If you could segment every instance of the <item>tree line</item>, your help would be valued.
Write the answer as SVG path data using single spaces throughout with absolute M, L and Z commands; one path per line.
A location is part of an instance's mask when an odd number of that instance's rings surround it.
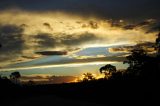
M 126 57 L 126 61 L 123 62 L 123 64 L 128 64 L 129 66 L 125 71 L 121 72 L 116 69 L 116 66 L 110 65 L 112 64 L 108 64 L 104 66 L 102 66 L 99 70 L 99 72 L 105 76 L 104 79 L 113 80 L 157 80 L 158 78 L 159 73 L 160 69 L 160 32 L 157 36 L 155 43 L 155 46 L 154 46 L 156 53 L 154 56 L 150 56 L 141 46 L 136 47 L 131 50 L 131 54 L 130 55 Z M 85 75 L 84 73 L 84 81 L 96 80 L 95 79 L 92 73 L 86 73 Z

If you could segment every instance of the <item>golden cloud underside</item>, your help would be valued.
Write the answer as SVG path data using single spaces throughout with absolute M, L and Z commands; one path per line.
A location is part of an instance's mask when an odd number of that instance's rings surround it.
M 3 62 L 2 66 L 6 64 L 11 64 L 14 60 L 19 60 L 18 62 L 29 60 L 33 57 L 35 57 L 39 58 L 40 56 L 34 53 L 38 51 L 49 50 L 69 50 L 75 48 L 83 48 L 91 46 L 105 45 L 124 44 L 122 43 L 135 44 L 136 42 L 143 41 L 147 41 L 154 42 L 155 38 L 155 33 L 147 33 L 142 29 L 138 28 L 138 29 L 127 30 L 119 26 L 113 26 L 113 24 L 110 20 L 106 20 L 98 18 L 92 17 L 85 17 L 77 15 L 70 14 L 62 12 L 50 12 L 52 11 L 46 12 L 31 12 L 25 11 L 18 9 L 14 9 L 12 10 L 8 10 L 0 11 L 0 26 L 2 27 L 6 25 L 14 25 L 14 26 L 22 28 L 23 30 L 21 34 L 21 39 L 19 40 L 23 41 L 20 51 L 16 55 L 12 56 L 12 53 L 8 53 L 7 58 L 8 56 L 9 60 L 5 59 L 6 58 L 6 54 L 5 53 L 1 53 L 1 58 L 3 58 L 7 61 L 3 61 Z M 120 20 L 120 23 L 123 25 L 125 21 Z M 12 36 L 17 35 L 14 33 L 12 33 Z M 32 57 L 30 58 L 22 58 L 24 57 Z M 10 40 L 5 43 L 10 43 Z M 2 32 L 1 35 L 2 37 Z M 16 44 L 15 47 L 16 49 Z M 12 51 L 11 49 L 10 52 Z

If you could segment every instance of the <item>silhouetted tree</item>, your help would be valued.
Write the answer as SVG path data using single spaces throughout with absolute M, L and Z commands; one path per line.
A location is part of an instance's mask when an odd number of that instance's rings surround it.
M 140 47 L 136 48 L 135 48 L 131 51 L 131 55 L 130 55 L 126 57 L 127 59 L 128 60 L 124 61 L 124 64 L 127 63 L 129 64 L 128 70 L 130 70 L 131 68 L 131 70 L 135 69 L 136 71 L 136 69 L 141 67 L 145 62 L 145 61 L 147 58 L 147 54 L 145 50 L 144 50 Z
M 117 80 L 121 80 L 125 79 L 124 74 L 123 76 L 123 72 L 117 71 L 119 72 L 112 73 L 112 76 L 108 79 Z
M 83 81 L 86 81 L 95 80 L 95 78 L 92 73 L 85 73 L 83 74 L 84 78 L 83 76 Z
M 18 83 L 19 79 L 21 76 L 19 72 L 13 72 L 12 74 L 11 72 L 10 79 L 16 83 Z
M 126 72 L 128 76 L 128 78 L 134 79 L 138 77 L 136 76 L 140 76 L 141 71 L 145 68 L 146 67 L 144 67 L 148 60 L 148 57 L 146 51 L 145 51 L 140 47 L 136 47 L 138 48 L 134 48 L 131 52 L 131 55 L 127 56 L 126 59 L 128 60 L 124 61 L 124 64 L 127 64 L 125 63 L 129 64 L 129 66 Z
M 110 64 L 108 64 L 104 66 L 99 69 L 100 73 L 104 73 L 105 74 L 105 78 L 107 78 L 108 75 L 112 75 L 111 74 L 116 72 L 116 67 Z
M 124 62 L 125 65 L 126 63 L 130 65 L 129 66 L 125 74 L 126 76 L 124 77 L 127 77 L 131 79 L 135 79 L 148 80 L 154 80 L 158 77 L 156 77 L 157 75 L 158 65 L 158 61 L 157 57 L 153 57 L 148 55 L 146 51 L 143 49 L 141 48 L 143 47 L 136 47 L 138 48 L 134 48 L 131 52 L 131 55 L 130 55 L 126 57 L 128 59 L 125 61 Z

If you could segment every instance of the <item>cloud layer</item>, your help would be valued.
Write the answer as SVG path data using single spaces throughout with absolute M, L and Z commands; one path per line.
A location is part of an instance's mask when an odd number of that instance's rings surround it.
M 45 83 L 51 84 L 64 83 L 75 82 L 77 78 L 78 77 L 70 76 L 52 76 L 48 74 L 49 75 L 43 74 L 38 74 L 40 75 L 36 74 L 32 74 L 34 75 L 26 75 L 21 77 L 20 80 L 25 83 L 28 83 L 26 82 L 31 83 L 27 81 L 33 81 L 33 83 L 38 84 L 47 84 Z
M 74 15 L 69 13 L 61 12 L 52 12 L 54 11 L 46 12 L 35 12 L 20 10 L 18 9 L 8 10 L 0 11 L 0 42 L 2 46 L 0 50 L 0 61 L 4 63 L 8 60 L 9 62 L 16 61 L 14 62 L 29 60 L 33 58 L 40 57 L 36 52 L 49 51 L 54 51 L 58 50 L 59 51 L 64 50 L 68 52 L 72 52 L 78 48 L 83 48 L 93 46 L 120 44 L 125 43 L 129 44 L 133 44 L 141 41 L 145 41 L 154 42 L 155 40 L 155 31 L 150 31 L 150 33 L 146 33 L 148 29 L 153 28 L 154 25 L 153 22 L 146 21 L 139 24 L 135 23 L 131 29 L 126 26 L 131 24 L 124 20 L 115 21 L 107 19 L 103 19 L 94 17 L 86 17 L 79 15 Z M 149 25 L 152 24 L 152 27 Z M 158 21 L 156 21 L 156 19 L 154 23 Z
M 31 0 L 33 1 L 27 0 L 1 0 L 0 6 L 0 10 L 4 10 L 6 9 L 15 7 L 18 8 L 28 11 L 57 11 L 66 12 L 72 14 L 79 14 L 85 16 L 96 16 L 105 18 L 124 19 L 128 19 L 137 20 L 146 18 L 156 18 L 160 19 L 160 5 L 159 7 L 160 1 L 158 0 L 138 0 L 140 1 L 134 0 L 99 0 L 68 0 L 70 1 L 62 0 L 44 0 L 46 1 L 40 0 Z

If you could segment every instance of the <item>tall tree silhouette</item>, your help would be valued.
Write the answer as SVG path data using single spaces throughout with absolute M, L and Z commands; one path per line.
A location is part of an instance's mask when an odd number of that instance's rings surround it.
M 158 63 L 159 61 L 158 56 L 156 57 L 148 55 L 146 51 L 141 47 L 137 47 L 132 50 L 130 55 L 125 58 L 128 60 L 124 61 L 124 64 L 129 64 L 129 66 L 126 72 L 127 73 L 127 77 L 131 79 L 138 79 L 151 81 L 152 80 L 156 80 L 158 75 L 158 69 L 159 71 L 158 66 L 159 66 Z
M 110 64 L 108 64 L 104 66 L 99 69 L 100 73 L 101 73 L 105 74 L 105 78 L 107 78 L 108 75 L 112 75 L 111 74 L 116 72 L 116 67 Z
M 134 48 L 131 52 L 131 55 L 127 56 L 126 59 L 128 60 L 124 61 L 124 64 L 127 64 L 125 63 L 129 64 L 129 66 L 127 70 L 127 72 L 133 75 L 134 76 L 138 76 L 136 75 L 140 74 L 140 69 L 141 71 L 143 67 L 148 60 L 148 57 L 146 51 L 144 50 L 140 47 L 138 47 Z
M 129 64 L 129 68 L 131 69 L 135 68 L 135 65 L 137 67 L 143 65 L 144 64 L 144 60 L 147 56 L 147 54 L 145 50 L 144 50 L 140 47 L 136 48 L 135 48 L 131 51 L 131 55 L 130 55 L 126 57 L 127 59 L 128 60 L 124 61 L 124 63 L 128 63 Z
M 22 75 L 18 72 L 14 72 L 12 73 L 11 73 L 10 78 L 13 82 L 14 81 L 17 85 L 19 81 L 19 79 L 21 76 Z

